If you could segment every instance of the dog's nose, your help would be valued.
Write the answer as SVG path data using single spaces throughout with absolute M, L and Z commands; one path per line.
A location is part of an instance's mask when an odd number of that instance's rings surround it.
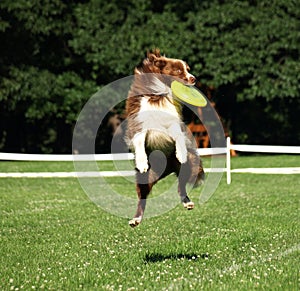
M 190 76 L 189 79 L 189 83 L 193 84 L 194 83 L 196 82 L 196 78 L 194 76 Z

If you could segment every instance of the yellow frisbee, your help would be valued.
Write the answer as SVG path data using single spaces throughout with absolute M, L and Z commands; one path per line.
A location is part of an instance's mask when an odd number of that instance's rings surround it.
M 207 101 L 203 93 L 202 93 L 194 87 L 190 86 L 187 86 L 177 81 L 173 81 L 171 84 L 171 89 L 174 95 L 179 99 L 189 104 L 196 106 L 203 107 L 207 105 Z

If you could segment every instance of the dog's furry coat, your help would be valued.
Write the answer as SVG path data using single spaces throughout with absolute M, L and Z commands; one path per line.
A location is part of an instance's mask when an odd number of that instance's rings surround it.
M 181 104 L 173 98 L 170 86 L 174 78 L 186 84 L 194 84 L 195 78 L 188 72 L 189 68 L 187 64 L 181 60 L 167 58 L 160 55 L 159 50 L 155 50 L 147 54 L 147 58 L 135 69 L 135 78 L 127 98 L 126 107 L 128 124 L 127 135 L 128 143 L 135 153 L 136 175 L 136 188 L 138 196 L 138 204 L 136 213 L 134 217 L 129 223 L 133 227 L 137 225 L 141 222 L 144 212 L 146 203 L 146 199 L 153 186 L 157 181 L 173 172 L 178 176 L 178 189 L 181 200 L 186 208 L 191 209 L 195 206 L 190 200 L 186 192 L 186 186 L 187 182 L 197 185 L 201 183 L 204 177 L 204 174 L 200 159 L 196 152 L 195 146 L 192 140 L 188 138 L 181 116 Z M 161 151 L 166 157 L 166 163 L 165 168 L 161 169 L 161 155 L 157 154 L 151 155 L 151 165 L 149 165 L 149 158 L 150 154 L 157 150 Z

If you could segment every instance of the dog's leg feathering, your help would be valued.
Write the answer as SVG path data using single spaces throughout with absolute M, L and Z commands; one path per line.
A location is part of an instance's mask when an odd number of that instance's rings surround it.
M 183 164 L 187 162 L 187 150 L 185 146 L 185 142 L 184 137 L 182 137 L 180 136 L 176 141 L 176 156 L 178 160 L 181 164 Z

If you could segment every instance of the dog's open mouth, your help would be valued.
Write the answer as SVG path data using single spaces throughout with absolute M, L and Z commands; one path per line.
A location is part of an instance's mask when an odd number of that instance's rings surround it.
M 187 86 L 191 86 L 189 87 L 195 86 L 196 82 L 197 82 L 196 78 L 192 78 L 194 79 L 192 81 L 179 78 L 175 78 L 173 79 Z
M 172 96 L 172 91 L 171 86 L 172 88 L 172 83 L 178 82 L 185 86 L 190 87 L 191 87 L 195 86 L 196 82 L 190 83 L 189 82 L 179 78 L 170 78 L 168 75 L 168 83 L 170 84 L 167 84 L 154 75 L 152 79 L 151 77 L 151 82 L 149 78 L 148 80 L 147 92 L 148 90 L 150 91 L 149 93 L 153 95 L 157 95 L 161 96 L 165 95 L 166 96 Z

